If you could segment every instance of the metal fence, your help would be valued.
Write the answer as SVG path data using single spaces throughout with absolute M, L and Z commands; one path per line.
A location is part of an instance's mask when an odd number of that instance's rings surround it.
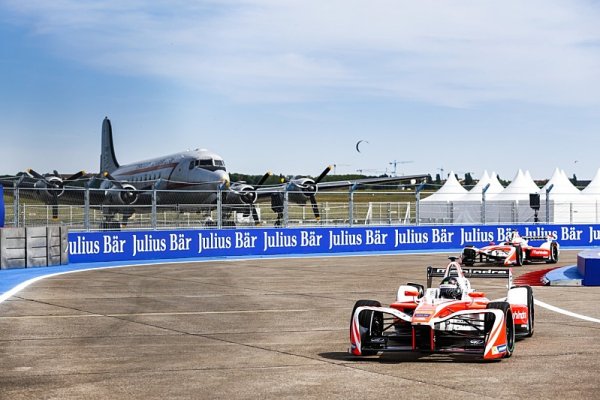
M 61 225 L 73 230 L 87 231 L 117 229 L 142 229 L 221 228 L 262 226 L 343 226 L 366 225 L 421 225 L 444 224 L 514 224 L 538 222 L 553 223 L 598 223 L 600 219 L 600 202 L 594 197 L 582 196 L 581 200 L 561 200 L 559 196 L 548 196 L 542 199 L 539 210 L 532 209 L 528 200 L 486 200 L 484 195 L 480 201 L 428 201 L 427 197 L 434 192 L 415 189 L 375 190 L 368 188 L 321 192 L 317 195 L 319 220 L 317 219 L 310 201 L 298 205 L 302 193 L 286 192 L 279 210 L 274 210 L 269 196 L 260 199 L 254 204 L 257 220 L 253 216 L 252 206 L 247 204 L 226 204 L 221 193 L 212 193 L 216 201 L 211 204 L 194 203 L 194 191 L 153 190 L 134 204 L 106 204 L 105 190 L 95 189 L 67 189 L 54 199 L 41 197 L 37 190 L 4 187 L 5 226 L 21 227 L 45 225 Z M 196 192 L 198 197 L 205 197 L 211 193 Z

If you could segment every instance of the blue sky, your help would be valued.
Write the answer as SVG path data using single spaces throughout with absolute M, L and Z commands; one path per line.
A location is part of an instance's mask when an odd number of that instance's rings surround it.
M 31 167 L 41 172 L 56 169 L 64 173 L 98 170 L 101 122 L 106 115 L 112 120 L 117 157 L 122 164 L 193 148 L 207 148 L 223 156 L 230 172 L 304 174 L 317 175 L 326 165 L 335 164 L 337 173 L 392 172 L 391 161 L 402 161 L 396 173 L 470 172 L 479 178 L 484 170 L 495 171 L 504 179 L 512 179 L 519 168 L 530 171 L 535 179 L 549 178 L 557 166 L 581 179 L 591 179 L 599 168 L 598 153 L 600 123 L 600 1 L 514 0 L 497 1 L 307 0 L 133 1 L 37 0 L 0 0 L 0 105 L 2 145 L 0 152 L 0 173 L 15 173 Z M 366 140 L 359 153 L 354 149 L 357 140 Z

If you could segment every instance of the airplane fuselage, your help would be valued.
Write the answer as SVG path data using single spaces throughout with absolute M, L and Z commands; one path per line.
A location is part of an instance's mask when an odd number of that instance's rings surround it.
M 218 155 L 203 148 L 179 153 L 120 166 L 110 173 L 116 180 L 126 182 L 139 190 L 149 190 L 155 188 L 160 191 L 159 196 L 161 203 L 187 203 L 196 204 L 201 203 L 206 204 L 215 203 L 218 189 L 226 187 L 230 181 L 223 159 Z M 109 188 L 110 183 L 106 183 L 103 188 Z

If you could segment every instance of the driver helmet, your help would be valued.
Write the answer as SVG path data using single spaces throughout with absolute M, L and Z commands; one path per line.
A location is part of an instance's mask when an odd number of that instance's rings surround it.
M 460 299 L 462 296 L 462 291 L 460 286 L 456 277 L 446 277 L 441 281 L 440 286 L 440 297 L 448 299 Z

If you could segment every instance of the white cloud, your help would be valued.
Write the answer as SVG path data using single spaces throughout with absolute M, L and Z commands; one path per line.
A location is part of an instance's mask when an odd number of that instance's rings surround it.
M 418 1 L 380 0 L 278 1 L 274 0 L 206 1 L 64 1 L 20 0 L 2 2 L 2 7 L 41 40 L 46 41 L 53 52 L 94 68 L 121 74 L 157 76 L 183 84 L 209 89 L 246 102 L 327 100 L 340 98 L 390 98 L 461 107 L 491 101 L 512 101 L 575 106 L 599 105 L 600 59 L 600 6 L 588 1 L 537 0 L 529 1 Z

